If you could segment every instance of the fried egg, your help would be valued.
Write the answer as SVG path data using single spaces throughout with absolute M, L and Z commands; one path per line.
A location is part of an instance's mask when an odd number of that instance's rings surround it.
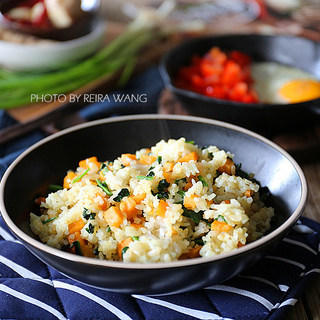
M 312 74 L 296 68 L 283 65 L 273 62 L 252 63 L 252 77 L 254 81 L 254 88 L 259 96 L 259 100 L 263 103 L 278 104 L 298 103 L 318 98 L 320 97 L 320 82 Z

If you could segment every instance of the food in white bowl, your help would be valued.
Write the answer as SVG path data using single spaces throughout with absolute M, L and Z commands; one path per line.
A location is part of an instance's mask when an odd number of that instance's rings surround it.
M 165 262 L 198 257 L 209 257 L 232 251 L 259 238 L 270 229 L 271 219 L 274 215 L 274 208 L 264 206 L 268 189 L 261 188 L 258 182 L 233 162 L 233 155 L 214 146 L 200 148 L 191 141 L 180 139 L 162 140 L 152 147 L 139 150 L 134 154 L 125 153 L 113 161 L 99 162 L 95 156 L 81 161 L 76 171 L 69 171 L 64 179 L 63 186 L 51 186 L 54 190 L 58 190 L 36 200 L 40 207 L 40 215 L 31 213 L 30 218 L 32 231 L 45 243 L 53 247 L 84 256 L 117 261 L 145 263 L 156 262 Z
M 18 71 L 41 70 L 56 68 L 70 62 L 73 62 L 85 58 L 99 49 L 105 37 L 106 26 L 104 22 L 100 22 L 89 34 L 72 40 L 64 41 L 55 41 L 44 39 L 38 39 L 34 37 L 28 37 L 29 41 L 26 43 L 22 43 L 12 42 L 4 40 L 0 40 L 0 66 L 12 70 Z M 23 41 L 24 36 L 14 33 L 10 35 L 15 38 Z M 4 31 L 6 37 L 11 36 Z
M 5 13 L 3 14 L 4 18 L 14 22 L 20 23 L 22 25 L 30 25 L 41 28 L 48 28 L 52 27 L 57 28 L 66 28 L 71 26 L 75 21 L 81 17 L 84 13 L 81 9 L 81 0 L 27 0 L 25 1 L 21 1 L 11 8 Z

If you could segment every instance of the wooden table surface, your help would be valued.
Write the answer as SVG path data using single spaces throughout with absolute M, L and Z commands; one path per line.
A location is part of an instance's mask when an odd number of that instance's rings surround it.
M 320 320 L 320 275 L 318 274 L 315 280 L 306 291 L 304 295 L 300 298 L 295 306 L 290 311 L 286 316 L 284 320 Z M 303 215 L 316 221 L 320 222 L 320 162 L 319 158 L 315 157 L 315 161 L 310 163 L 304 164 L 300 164 L 306 176 L 308 184 L 309 192 L 309 196 L 307 205 L 305 211 Z

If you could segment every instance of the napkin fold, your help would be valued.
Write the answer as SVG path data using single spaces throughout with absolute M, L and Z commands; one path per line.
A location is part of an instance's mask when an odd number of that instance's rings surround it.
M 302 217 L 285 239 L 267 256 L 248 270 L 221 284 L 182 294 L 162 296 L 129 295 L 114 293 L 90 287 L 66 277 L 42 262 L 29 252 L 10 232 L 0 217 L 0 319 L 17 319 L 48 320 L 52 319 L 89 320 L 109 319 L 134 320 L 175 320 L 202 319 L 269 320 L 281 319 L 286 311 L 294 305 L 316 274 L 320 272 L 320 224 L 307 218 Z M 133 113 L 156 113 L 156 103 L 163 86 L 161 78 L 156 68 L 152 68 L 139 77 L 129 83 L 127 87 L 116 93 L 147 94 L 149 103 L 141 104 L 105 102 L 88 106 L 80 111 L 80 115 L 88 120 L 115 115 Z M 39 129 L 0 147 L 0 178 L 9 165 L 21 152 L 45 136 Z M 15 121 L 4 111 L 0 110 L 0 129 L 13 125 Z

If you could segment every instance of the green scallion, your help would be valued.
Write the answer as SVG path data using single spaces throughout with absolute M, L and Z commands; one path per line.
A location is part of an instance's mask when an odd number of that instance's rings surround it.
M 200 175 L 198 177 L 199 181 L 201 181 L 203 185 L 203 186 L 207 186 L 208 188 L 208 184 L 204 178 Z
M 83 254 L 81 248 L 80 243 L 79 241 L 75 241 L 70 245 L 70 249 L 71 248 L 75 247 L 75 254 L 78 255 L 83 256 Z
M 215 220 L 217 220 L 221 222 L 221 221 L 227 223 L 227 222 L 224 217 L 225 216 L 219 215 L 218 216 Z
M 137 179 L 140 180 L 144 179 L 147 180 L 153 180 L 155 176 L 155 173 L 152 171 L 151 171 L 145 176 L 137 176 Z
M 132 238 L 131 236 L 132 240 L 137 241 L 139 241 L 139 237 L 137 236 L 132 236 Z
M 63 187 L 59 185 L 51 184 L 49 186 L 49 190 L 53 192 L 55 192 L 59 190 L 63 190 Z
M 55 220 L 56 219 L 58 218 L 56 217 L 52 217 L 52 218 L 42 221 L 42 223 L 43 225 L 51 222 Z
M 91 169 L 89 168 L 87 169 L 79 176 L 72 181 L 72 185 L 73 184 L 80 181 L 89 171 Z
M 180 189 L 177 193 L 183 198 L 185 197 L 185 191 L 181 190 Z
M 130 248 L 128 247 L 124 247 L 122 250 L 121 255 L 122 260 L 123 258 L 123 254 Z
M 107 195 L 112 196 L 113 194 L 110 190 L 106 182 L 102 182 L 101 180 L 97 179 L 96 181 L 98 186 L 104 191 Z

